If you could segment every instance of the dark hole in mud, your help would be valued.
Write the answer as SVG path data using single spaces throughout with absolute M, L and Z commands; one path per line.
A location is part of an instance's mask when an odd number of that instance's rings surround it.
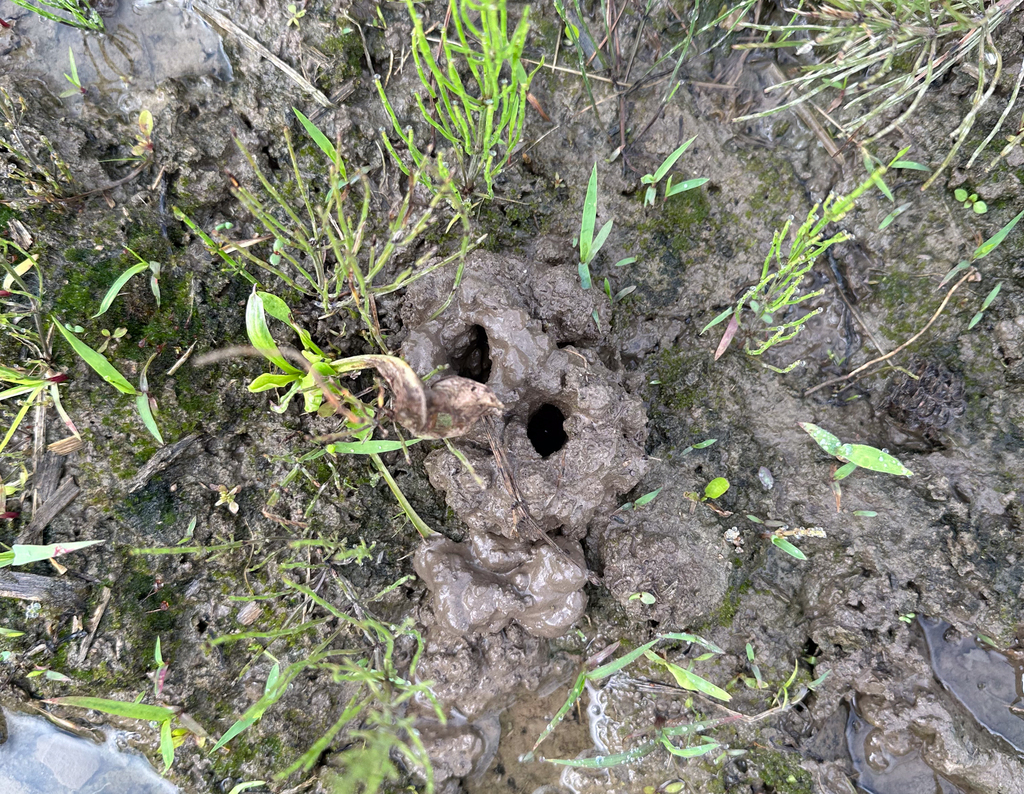
M 541 456 L 545 458 L 558 451 L 564 446 L 568 439 L 564 429 L 565 416 L 557 406 L 545 403 L 530 416 L 527 425 L 527 434 L 534 448 Z
M 482 383 L 486 383 L 490 377 L 491 369 L 491 361 L 489 343 L 486 330 L 481 325 L 473 325 L 456 343 L 453 353 L 449 361 L 450 365 L 457 375 Z

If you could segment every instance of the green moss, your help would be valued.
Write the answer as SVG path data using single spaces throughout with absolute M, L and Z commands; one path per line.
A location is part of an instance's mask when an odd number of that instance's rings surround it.
M 814 794 L 813 777 L 799 765 L 799 755 L 765 750 L 754 750 L 748 758 L 750 764 L 758 770 L 762 781 L 769 791 L 779 794 Z
M 743 596 L 752 588 L 748 580 L 736 585 L 730 585 L 727 590 L 719 606 L 706 622 L 710 625 L 715 625 L 725 627 L 731 627 Z
M 350 28 L 346 28 L 349 32 L 327 38 L 321 43 L 320 48 L 324 53 L 333 59 L 332 66 L 329 76 L 329 84 L 339 82 L 359 75 L 362 70 L 363 49 L 358 33 Z M 330 90 L 330 84 L 326 88 Z

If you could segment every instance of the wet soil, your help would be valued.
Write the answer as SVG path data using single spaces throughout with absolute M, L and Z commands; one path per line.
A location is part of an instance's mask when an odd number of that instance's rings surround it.
M 0 86 L 25 102 L 16 127 L 45 167 L 44 136 L 70 168 L 53 189 L 68 197 L 111 186 L 75 202 L 30 203 L 6 154 L 0 220 L 24 225 L 40 258 L 47 312 L 83 327 L 98 347 L 101 329 L 128 329 L 107 355 L 134 383 L 151 352 L 160 351 L 148 373 L 168 448 L 159 449 L 123 398 L 58 343 L 53 367 L 72 376 L 63 398 L 86 443 L 62 462 L 82 492 L 45 530 L 45 543 L 98 538 L 107 542 L 68 559 L 68 597 L 59 602 L 0 601 L 0 625 L 25 635 L 0 638 L 0 700 L 9 708 L 72 693 L 130 700 L 151 690 L 156 637 L 169 664 L 161 695 L 216 737 L 261 697 L 273 664 L 299 661 L 332 633 L 333 622 L 285 639 L 223 640 L 239 632 L 269 632 L 326 615 L 284 591 L 296 576 L 329 603 L 395 624 L 412 617 L 426 642 L 417 670 L 450 718 L 440 726 L 427 702 L 410 704 L 443 792 L 821 792 L 938 790 L 1016 794 L 1024 777 L 1016 728 L 1021 689 L 974 707 L 955 688 L 983 682 L 982 672 L 955 679 L 936 654 L 933 620 L 945 620 L 964 641 L 982 633 L 1011 662 L 1024 638 L 1024 481 L 1024 239 L 1019 230 L 989 257 L 924 335 L 878 375 L 806 392 L 900 345 L 928 323 L 946 291 L 941 277 L 1024 207 L 1018 152 L 986 175 L 983 162 L 924 193 L 914 170 L 886 176 L 904 213 L 880 230 L 893 204 L 871 190 L 839 224 L 853 236 L 817 264 L 807 284 L 824 292 L 803 309 L 823 309 L 800 336 L 759 358 L 743 355 L 741 338 L 716 362 L 719 329 L 698 331 L 757 279 L 774 230 L 833 192 L 850 192 L 866 175 L 852 146 L 839 164 L 795 115 L 732 125 L 740 108 L 765 103 L 766 65 L 708 42 L 681 69 L 682 84 L 666 106 L 661 73 L 593 109 L 577 76 L 542 68 L 530 91 L 551 122 L 528 108 L 523 147 L 473 214 L 474 236 L 484 235 L 447 310 L 433 318 L 455 278 L 447 269 L 379 302 L 379 320 L 390 342 L 422 377 L 440 366 L 490 386 L 507 409 L 497 426 L 524 503 L 504 487 L 483 431 L 453 442 L 483 484 L 439 441 L 383 456 L 414 509 L 442 536 L 421 542 L 376 471 L 362 459 L 301 460 L 336 423 L 291 409 L 282 416 L 244 386 L 265 368 L 252 358 L 168 371 L 194 342 L 196 354 L 245 341 L 246 279 L 228 271 L 170 210 L 179 206 L 205 231 L 230 221 L 239 240 L 262 232 L 230 194 L 232 182 L 257 183 L 231 136 L 238 135 L 273 180 L 291 179 L 282 128 L 301 136 L 290 109 L 298 106 L 371 175 L 375 212 L 385 217 L 402 190 L 395 165 L 383 159 L 376 131 L 389 125 L 370 77 L 380 72 L 399 118 L 415 124 L 416 71 L 406 58 L 410 27 L 402 7 L 310 2 L 296 28 L 282 5 L 239 2 L 231 21 L 338 100 L 328 111 L 227 30 L 220 30 L 231 80 L 203 22 L 187 13 L 197 68 L 168 70 L 166 49 L 144 49 L 132 34 L 117 40 L 151 78 L 114 81 L 99 70 L 85 95 L 60 99 L 61 78 L 36 27 L 3 32 Z M 185 792 L 228 791 L 241 780 L 270 780 L 330 729 L 352 693 L 324 670 L 295 682 L 273 709 L 222 752 L 184 742 L 168 777 Z M 567 759 L 624 753 L 658 728 L 705 719 L 729 720 L 710 732 L 723 750 L 690 760 L 659 751 L 611 769 L 570 768 L 525 758 L 587 660 L 619 641 L 618 655 L 666 632 L 695 632 L 724 651 L 704 660 L 700 646 L 675 639 L 657 650 L 731 692 L 729 706 L 678 687 L 664 667 L 647 658 L 589 688 L 536 755 Z M 878 152 L 936 165 L 970 100 L 971 76 L 955 72 Z M 834 461 L 797 426 L 800 420 L 896 455 L 915 475 L 907 479 L 860 469 L 833 489 Z M 598 224 L 615 221 L 587 292 L 580 288 L 573 246 L 590 170 L 598 163 Z M 704 187 L 645 208 L 640 178 L 693 135 L 679 172 L 711 179 Z M 637 75 L 685 34 L 667 6 L 644 23 L 627 11 L 621 35 L 639 35 Z M 105 317 L 89 320 L 113 278 L 136 261 L 122 247 L 162 263 L 160 309 L 137 277 Z M 352 325 L 297 301 L 295 315 L 339 356 L 372 351 Z M 154 159 L 140 174 L 127 162 L 140 107 L 154 111 Z M 550 9 L 538 9 L 526 55 L 552 58 L 562 26 Z M 999 30 L 1005 70 L 1020 70 L 1022 19 Z M 306 790 L 328 790 L 318 776 L 353 745 L 347 730 L 328 744 Z M 91 712 L 90 719 L 137 731 L 137 746 L 156 760 L 157 729 Z M 790 537 L 808 559 L 789 557 L 765 536 L 775 527 L 815 531 Z M 0 527 L 0 542 L 13 543 L 28 523 L 31 500 Z M 991 209 L 979 217 L 952 198 L 960 185 L 978 191 Z M 373 548 L 355 560 L 290 541 L 311 541 Z M 712 507 L 698 498 L 716 476 L 732 484 Z M 373 657 L 375 649 L 354 629 L 335 642 Z M 202 553 L 133 555 L 132 551 L 181 543 Z M 40 433 L 49 443 L 67 434 L 51 410 Z M 997 282 L 1002 291 L 973 330 L 966 326 Z M 0 359 L 17 364 L 27 353 L 7 334 Z M 522 532 L 524 510 L 559 546 Z M 31 422 L 11 442 L 31 462 Z M 50 707 L 63 718 L 85 725 L 84 712 Z M 268 788 L 293 791 L 304 779 L 295 775 Z M 407 669 L 415 646 L 403 643 L 395 655 Z M 631 142 L 618 156 L 621 115 Z M 29 674 L 45 667 L 74 681 Z M 1003 105 L 978 120 L 987 131 Z M 57 576 L 43 563 L 23 573 Z M 73 34 L 86 53 L 98 40 Z M 220 497 L 237 486 L 234 511 Z

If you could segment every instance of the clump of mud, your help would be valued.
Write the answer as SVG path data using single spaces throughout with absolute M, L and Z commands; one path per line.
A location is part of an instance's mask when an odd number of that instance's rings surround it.
M 495 633 L 514 620 L 536 636 L 555 637 L 564 633 L 585 611 L 585 573 L 579 541 L 595 516 L 613 511 L 620 495 L 633 488 L 647 469 L 643 448 L 647 420 L 640 401 L 625 391 L 620 374 L 608 368 L 591 346 L 599 337 L 595 314 L 599 321 L 607 303 L 579 287 L 571 264 L 560 257 L 558 243 L 541 241 L 537 261 L 477 252 L 466 262 L 465 275 L 448 309 L 435 319 L 430 317 L 451 285 L 438 278 L 410 290 L 403 308 L 404 326 L 410 329 L 401 353 L 415 371 L 425 374 L 448 366 L 455 374 L 486 382 L 507 409 L 495 432 L 508 457 L 519 494 L 511 494 L 488 446 L 471 443 L 461 450 L 469 466 L 447 450 L 434 451 L 425 461 L 430 480 L 469 529 L 469 539 L 461 542 L 431 540 L 417 552 L 415 567 L 431 591 L 438 624 L 457 634 Z M 548 536 L 557 536 L 563 554 L 531 534 L 521 519 L 524 510 Z

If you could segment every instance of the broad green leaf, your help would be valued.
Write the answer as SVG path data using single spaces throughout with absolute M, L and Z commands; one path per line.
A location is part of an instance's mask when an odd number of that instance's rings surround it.
M 168 721 L 177 715 L 174 710 L 166 707 L 129 702 L 93 697 L 68 696 L 49 699 L 43 701 L 52 704 L 83 708 L 99 711 L 110 715 L 142 720 L 160 722 Z
M 281 388 L 289 385 L 297 380 L 297 376 L 293 374 L 274 374 L 266 373 L 257 377 L 249 384 L 248 389 L 251 393 L 256 393 L 268 390 L 274 388 Z
M 806 560 L 807 558 L 804 553 L 785 538 L 777 535 L 772 535 L 771 542 L 782 551 L 799 560 Z
M 93 349 L 79 339 L 71 332 L 64 327 L 57 319 L 53 318 L 54 324 L 78 355 L 99 375 L 109 384 L 122 393 L 134 396 L 138 391 L 113 366 L 104 356 Z
M 11 565 L 24 565 L 39 561 L 48 559 L 103 543 L 106 540 L 88 540 L 59 544 L 37 545 L 20 545 L 16 544 L 11 547 Z M 5 565 L 1 561 L 0 566 Z
M 382 440 L 370 440 L 362 442 L 346 442 L 327 445 L 327 451 L 337 454 L 358 455 L 380 454 L 399 450 L 403 448 L 403 443 L 398 441 Z M 425 439 L 410 439 L 404 443 L 406 447 L 419 443 Z
M 913 476 L 912 472 L 908 469 L 897 459 L 886 452 L 870 446 L 857 444 L 842 444 L 834 454 L 839 458 L 866 469 L 901 476 Z
M 954 196 L 957 202 L 965 202 L 968 198 L 968 194 L 966 190 L 962 188 L 957 188 L 954 192 Z
M 302 371 L 289 363 L 280 353 L 267 324 L 264 309 L 263 300 L 258 292 L 254 289 L 247 302 L 246 311 L 246 331 L 251 344 L 265 357 L 285 372 L 302 375 Z
M 647 659 L 667 669 L 673 676 L 680 687 L 690 691 L 698 691 L 715 698 L 726 702 L 731 700 L 731 696 L 727 692 L 711 682 L 692 672 L 667 661 L 649 651 L 645 653 Z
M 102 315 L 108 310 L 122 289 L 133 276 L 143 272 L 149 268 L 148 262 L 142 262 L 134 265 L 122 273 L 114 282 L 108 290 L 101 302 L 98 312 L 91 317 L 94 319 Z
M 291 310 L 283 300 L 271 293 L 261 291 L 257 293 L 262 300 L 265 312 L 276 319 L 286 324 L 300 336 L 304 349 L 312 351 L 318 355 L 323 356 L 322 352 L 312 341 L 309 332 L 299 326 L 294 322 Z
M 167 772 L 173 763 L 174 757 L 174 747 L 170 719 L 165 719 L 160 726 L 160 747 L 165 773 Z
M 659 487 L 658 489 L 643 495 L 636 499 L 634 503 L 634 507 L 641 507 L 649 503 L 655 499 L 661 491 L 663 487 Z
M 674 151 L 666 158 L 656 171 L 653 177 L 655 183 L 659 182 L 669 171 L 674 165 L 679 158 L 695 140 L 696 136 L 693 136 Z
M 1013 228 L 1024 215 L 1024 210 L 1018 214 L 995 234 L 977 248 L 972 256 L 972 260 L 976 261 L 986 256 L 998 247 Z
M 838 438 L 827 431 L 814 424 L 807 422 L 799 422 L 799 426 L 812 437 L 827 454 L 835 456 L 842 443 Z
M 730 483 L 725 477 L 719 477 L 714 479 L 706 485 L 704 493 L 706 499 L 715 499 L 721 496 L 730 489 Z
M 154 123 L 153 117 L 151 111 L 147 109 L 141 109 L 138 120 L 138 126 L 141 134 L 147 138 L 151 136 L 153 131 Z

